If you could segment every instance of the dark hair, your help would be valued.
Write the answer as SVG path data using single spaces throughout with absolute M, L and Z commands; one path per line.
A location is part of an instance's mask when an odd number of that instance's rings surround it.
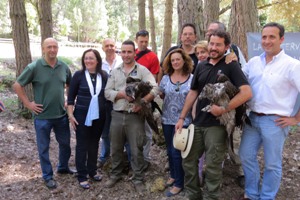
M 182 57 L 184 62 L 183 69 L 183 74 L 186 75 L 187 75 L 191 73 L 193 69 L 193 62 L 189 55 L 182 49 L 181 48 L 177 48 L 168 53 L 168 54 L 164 60 L 163 64 L 163 68 L 164 72 L 165 73 L 169 75 L 173 74 L 174 70 L 171 63 L 171 55 L 175 53 L 177 53 L 181 54 Z
M 181 35 L 183 33 L 183 29 L 186 27 L 190 27 L 193 28 L 195 36 L 196 34 L 196 28 L 194 24 L 190 23 L 187 23 L 183 25 L 181 31 Z
M 208 40 L 208 42 L 210 42 L 211 36 L 217 36 L 221 38 L 225 38 L 224 39 L 225 46 L 226 46 L 230 45 L 231 41 L 231 39 L 229 33 L 225 31 L 223 31 L 219 29 L 214 31 L 213 31 L 209 37 Z
M 144 36 L 142 37 L 149 36 L 149 32 L 148 31 L 143 29 L 143 30 L 138 31 L 136 34 L 136 38 L 140 37 L 138 36 Z
M 226 27 L 225 24 L 219 21 L 213 21 L 208 25 L 213 24 L 218 24 L 218 29 L 223 30 L 221 31 L 226 31 Z
M 93 52 L 96 58 L 98 63 L 97 64 L 96 68 L 96 72 L 100 74 L 102 77 L 104 74 L 102 68 L 102 59 L 99 52 L 95 49 L 89 49 L 85 51 L 84 52 L 81 59 L 82 67 L 82 72 L 84 73 L 86 69 L 86 66 L 84 62 L 84 58 L 86 54 L 86 53 L 91 52 Z
M 279 35 L 281 39 L 284 35 L 285 31 L 285 30 L 284 26 L 278 23 L 274 22 L 272 22 L 265 24 L 263 27 L 263 29 L 267 27 L 277 27 L 279 30 Z
M 135 52 L 135 45 L 133 41 L 131 40 L 127 40 L 123 42 L 122 45 L 132 45 Z

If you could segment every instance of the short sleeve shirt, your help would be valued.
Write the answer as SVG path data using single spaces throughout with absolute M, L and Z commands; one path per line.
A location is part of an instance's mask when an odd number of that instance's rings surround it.
M 197 90 L 200 95 L 202 90 L 207 83 L 213 83 L 213 84 L 217 82 L 217 74 L 219 73 L 225 74 L 229 78 L 233 85 L 234 85 L 238 88 L 243 85 L 249 85 L 247 80 L 241 69 L 239 64 L 235 61 L 228 64 L 225 63 L 225 57 L 224 57 L 215 65 L 210 64 L 208 60 L 201 62 L 197 67 L 192 81 L 191 88 L 193 90 Z M 220 123 L 215 116 L 208 112 L 201 111 L 201 109 L 205 107 L 210 104 L 210 101 L 206 99 L 203 99 L 198 101 L 196 108 L 196 115 L 194 120 L 194 124 L 198 126 L 208 127 L 211 126 L 216 126 L 220 125 Z
M 54 68 L 48 65 L 45 60 L 42 58 L 33 62 L 28 65 L 17 79 L 17 82 L 22 86 L 32 83 L 35 103 L 43 105 L 43 109 L 42 113 L 34 116 L 37 119 L 52 119 L 59 118 L 65 115 L 66 111 L 64 105 L 65 101 L 64 94 L 65 86 L 70 84 L 71 78 L 71 72 L 68 66 L 63 62 L 58 60 Z

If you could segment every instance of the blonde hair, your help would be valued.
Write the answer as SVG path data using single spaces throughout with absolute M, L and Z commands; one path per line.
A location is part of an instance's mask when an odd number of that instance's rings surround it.
M 206 40 L 202 40 L 200 41 L 195 45 L 194 50 L 196 51 L 197 48 L 201 48 L 208 52 L 208 42 Z

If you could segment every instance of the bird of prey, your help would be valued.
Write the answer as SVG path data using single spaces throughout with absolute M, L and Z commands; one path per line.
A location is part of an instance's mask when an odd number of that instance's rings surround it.
M 159 131 L 157 123 L 155 119 L 154 118 L 153 113 L 154 109 L 158 109 L 161 114 L 161 110 L 157 103 L 153 101 L 151 102 L 143 102 L 142 99 L 144 97 L 148 94 L 149 94 L 152 88 L 153 88 L 151 84 L 148 82 L 144 82 L 139 79 L 128 77 L 126 80 L 126 86 L 125 91 L 127 96 L 129 96 L 133 98 L 133 103 L 140 105 L 141 105 L 142 109 L 138 113 L 142 118 L 146 120 L 153 131 L 157 134 L 159 134 Z

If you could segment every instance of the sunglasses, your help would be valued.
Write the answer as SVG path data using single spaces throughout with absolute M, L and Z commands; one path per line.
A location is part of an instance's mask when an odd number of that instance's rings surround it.
M 179 92 L 180 88 L 180 82 L 178 80 L 176 83 L 176 87 L 175 91 L 178 92 Z

